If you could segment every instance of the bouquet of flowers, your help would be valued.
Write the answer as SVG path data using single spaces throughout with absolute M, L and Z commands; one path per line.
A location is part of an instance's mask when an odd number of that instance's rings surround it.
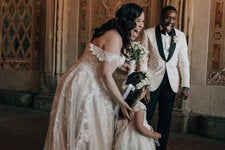
M 136 60 L 136 61 L 140 59 L 143 54 L 144 56 L 145 52 L 146 54 L 144 46 L 138 41 L 133 41 L 135 42 L 132 42 L 129 48 L 130 49 L 130 53 L 128 54 L 128 58 L 129 62 L 131 60 Z
M 144 47 L 139 41 L 135 41 L 133 42 L 132 42 L 129 48 L 130 49 L 130 53 L 128 55 L 128 60 L 130 63 L 130 69 L 128 75 L 132 73 L 133 72 L 134 72 L 136 64 L 136 60 L 137 62 L 142 56 L 146 54 L 146 52 Z

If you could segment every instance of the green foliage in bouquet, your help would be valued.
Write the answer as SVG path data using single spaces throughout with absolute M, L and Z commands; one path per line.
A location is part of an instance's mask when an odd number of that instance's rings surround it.
M 136 60 L 136 61 L 140 59 L 142 55 L 143 57 L 144 53 L 145 55 L 146 53 L 144 46 L 138 41 L 134 41 L 136 42 L 132 42 L 129 48 L 130 49 L 130 53 L 128 54 L 128 58 L 129 62 L 131 60 Z

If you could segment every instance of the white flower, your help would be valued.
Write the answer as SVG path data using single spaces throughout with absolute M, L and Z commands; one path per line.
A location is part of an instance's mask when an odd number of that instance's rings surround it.
M 147 86 L 149 89 L 150 81 L 150 75 L 149 74 L 145 72 L 144 75 L 145 73 L 145 78 L 140 81 L 140 82 L 136 84 L 135 89 L 140 89 L 145 86 Z M 128 85 L 127 85 L 125 80 L 122 84 L 121 90 L 122 88 L 122 90 L 126 90 L 128 87 Z
M 173 42 L 176 43 L 177 43 L 179 39 L 178 40 L 178 36 L 174 35 L 172 38 Z
M 140 81 L 140 82 L 136 84 L 135 89 L 140 89 L 145 86 L 149 86 L 150 84 L 150 78 L 149 74 L 145 73 L 145 78 Z
M 140 42 L 141 41 L 133 41 L 135 42 L 131 42 L 131 44 L 129 48 L 130 49 L 130 53 L 128 54 L 128 58 L 129 62 L 131 60 L 138 60 L 140 59 L 142 55 L 146 54 L 146 51 L 144 47 Z

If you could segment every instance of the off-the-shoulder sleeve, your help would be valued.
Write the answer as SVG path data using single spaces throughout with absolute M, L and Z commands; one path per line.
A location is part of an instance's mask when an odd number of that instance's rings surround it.
M 143 109 L 146 110 L 146 106 L 141 102 L 137 102 L 137 103 L 134 107 L 135 112 L 136 112 Z
M 100 61 L 105 61 L 109 62 L 118 60 L 121 56 L 119 54 L 117 55 L 118 54 L 113 54 L 103 50 L 99 47 L 98 47 L 91 43 L 90 46 L 90 50 L 94 56 L 95 55 L 99 60 Z

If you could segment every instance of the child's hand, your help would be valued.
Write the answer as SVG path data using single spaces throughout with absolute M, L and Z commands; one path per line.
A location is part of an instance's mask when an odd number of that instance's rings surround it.
M 146 104 L 150 102 L 150 93 L 151 92 L 147 91 L 145 96 L 144 99 L 144 100 Z
M 153 133 L 152 137 L 156 140 L 160 139 L 161 138 L 161 134 L 157 132 L 153 132 Z

